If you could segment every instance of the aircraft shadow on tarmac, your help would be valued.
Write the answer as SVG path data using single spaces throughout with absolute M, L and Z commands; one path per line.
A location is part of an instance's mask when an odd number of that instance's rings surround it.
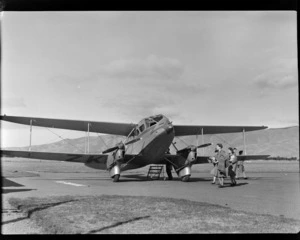
M 2 187 L 23 187 L 24 185 L 19 184 L 13 181 L 9 180 L 4 177 L 2 177 Z
M 159 179 L 154 179 L 148 178 L 143 174 L 132 174 L 130 175 L 122 175 L 119 181 L 121 182 L 138 181 L 164 181 L 164 178 L 164 177 L 160 177 Z M 211 179 L 205 178 L 191 178 L 190 177 L 189 182 L 204 182 L 211 181 Z M 181 179 L 177 177 L 173 177 L 173 180 L 170 181 L 181 181 Z M 166 179 L 165 180 L 168 181 L 167 176 L 165 176 Z M 123 179 L 125 178 L 132 178 L 130 179 Z
M 147 178 L 148 177 L 143 174 L 131 174 L 129 175 L 122 175 L 119 181 L 121 182 L 136 181 L 151 181 L 151 180 Z M 122 179 L 124 178 L 132 178 L 130 179 Z
M 229 183 L 224 183 L 223 189 L 224 188 L 231 187 L 229 188 L 236 187 L 245 185 L 249 184 L 246 182 L 242 182 L 244 183 L 238 183 L 234 186 L 230 186 L 232 185 Z
M 19 192 L 28 191 L 37 190 L 35 189 L 2 189 L 2 194 L 5 194 L 15 192 Z

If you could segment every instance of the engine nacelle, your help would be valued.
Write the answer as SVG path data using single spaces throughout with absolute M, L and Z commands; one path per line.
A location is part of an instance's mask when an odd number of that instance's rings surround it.
M 116 175 L 120 175 L 120 171 L 121 173 L 120 168 L 120 166 L 117 162 L 109 171 L 111 178 L 112 178 Z
M 179 175 L 180 178 L 182 178 L 186 176 L 190 176 L 191 174 L 191 166 L 188 166 L 180 170 L 178 175 Z
M 113 154 L 114 160 L 117 161 L 123 160 L 125 152 L 125 150 L 121 148 L 122 149 L 119 149 L 115 152 Z
M 188 154 L 187 158 L 186 159 L 186 163 L 184 164 L 190 164 L 194 162 L 196 160 L 197 156 L 196 151 L 190 151 Z
M 192 163 L 196 160 L 197 156 L 196 149 L 191 149 L 185 154 L 186 158 L 184 165 L 185 167 L 181 169 L 178 173 L 178 175 L 182 180 L 183 182 L 187 182 L 189 179 L 191 175 L 191 169 Z
M 125 153 L 124 149 L 120 148 L 113 152 L 113 154 L 108 156 L 107 163 L 107 170 L 109 171 L 111 178 L 114 178 L 117 182 L 120 175 L 121 170 L 120 166 L 122 161 L 124 157 L 124 153 Z

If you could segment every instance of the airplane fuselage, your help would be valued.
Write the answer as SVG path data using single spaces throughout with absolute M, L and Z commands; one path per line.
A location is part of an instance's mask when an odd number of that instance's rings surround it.
M 129 136 L 129 140 L 136 138 L 142 139 L 126 147 L 126 154 L 136 154 L 138 159 L 134 162 L 140 164 L 136 165 L 130 164 L 126 164 L 122 167 L 121 165 L 121 170 L 124 170 L 138 168 L 151 164 L 155 164 L 164 158 L 166 152 L 170 146 L 173 140 L 175 135 L 173 126 L 169 119 L 162 115 L 159 115 L 153 118 L 160 121 L 155 122 L 157 123 L 152 122 L 153 125 L 147 121 L 151 118 L 146 118 L 140 121 L 136 128 L 133 132 L 133 136 Z

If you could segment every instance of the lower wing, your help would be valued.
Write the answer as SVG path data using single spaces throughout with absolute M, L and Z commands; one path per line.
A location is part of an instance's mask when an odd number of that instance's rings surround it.
M 72 162 L 80 162 L 84 163 L 89 162 L 93 160 L 97 160 L 97 161 L 102 163 L 106 162 L 107 158 L 108 155 L 100 154 L 80 154 L 64 153 L 44 152 L 25 151 L 5 150 L 1 150 L 1 156 L 8 157 L 30 158 L 36 159 L 47 160 L 65 161 Z
M 253 160 L 265 160 L 271 155 L 239 155 L 238 157 L 237 155 L 237 159 L 238 161 Z M 197 164 L 210 163 L 209 158 L 211 156 L 197 156 L 197 158 L 193 164 Z
M 185 159 L 180 156 L 172 154 L 166 154 L 165 158 L 157 164 L 167 164 L 168 162 L 172 164 L 175 168 L 180 169 L 186 164 L 187 164 Z M 238 161 L 253 160 L 263 160 L 267 159 L 270 155 L 240 155 L 238 156 L 237 157 Z M 194 160 L 196 161 L 192 161 L 191 164 L 198 164 L 211 163 L 210 159 L 208 158 L 212 156 L 196 156 L 198 157 Z
M 87 165 L 92 164 L 98 164 L 100 169 L 106 170 L 106 163 L 109 155 L 101 154 L 81 154 L 65 153 L 43 152 L 25 151 L 5 150 L 1 150 L 1 157 L 12 157 L 27 158 L 45 160 L 65 161 L 70 162 L 78 162 L 83 163 Z M 124 157 L 124 161 L 121 162 L 123 163 L 127 163 L 137 155 L 133 155 L 127 154 Z

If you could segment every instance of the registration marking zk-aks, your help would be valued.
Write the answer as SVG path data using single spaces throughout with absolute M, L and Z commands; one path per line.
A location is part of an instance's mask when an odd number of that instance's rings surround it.
M 56 183 L 60 183 L 74 186 L 79 186 L 77 187 L 81 186 L 85 186 L 87 185 L 78 184 L 69 182 L 61 181 L 56 181 Z

